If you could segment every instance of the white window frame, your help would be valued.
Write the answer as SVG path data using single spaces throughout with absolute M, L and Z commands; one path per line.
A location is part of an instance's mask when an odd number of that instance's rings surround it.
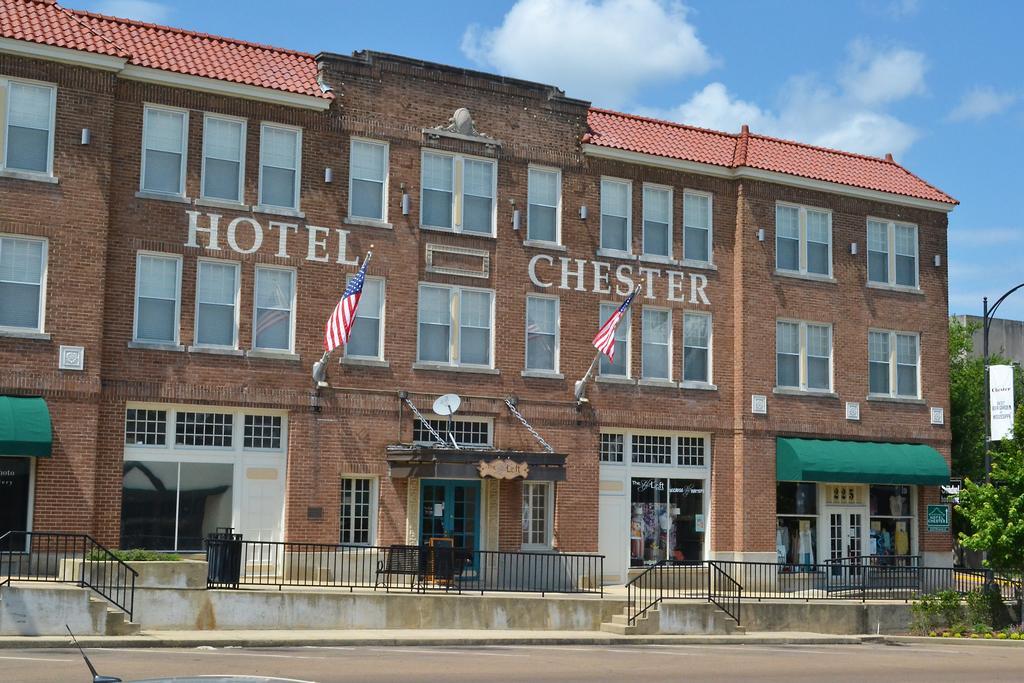
M 920 239 L 920 230 L 918 225 L 913 223 L 868 216 L 865 225 L 865 255 L 867 271 L 867 286 L 875 288 L 888 288 L 906 291 L 920 291 L 920 272 L 921 268 Z M 897 284 L 896 279 L 896 264 L 897 260 L 896 247 L 896 226 L 912 228 L 914 233 L 915 249 L 915 285 Z M 870 275 L 870 225 L 873 222 L 885 225 L 887 234 L 887 281 L 871 280 Z
M 673 378 L 674 356 L 673 352 L 674 340 L 674 333 L 673 312 L 671 308 L 645 305 L 641 310 L 641 379 L 651 382 L 674 382 Z M 667 328 L 668 330 L 668 337 L 666 345 L 667 355 L 667 363 L 668 377 L 651 377 L 647 375 L 647 370 L 643 365 L 643 346 L 647 343 L 644 337 L 644 330 L 643 319 L 647 311 L 656 312 L 663 312 L 668 314 Z
M 674 241 L 673 237 L 674 231 L 674 192 L 673 187 L 659 184 L 643 182 L 641 196 L 642 204 L 641 212 L 642 232 L 642 255 L 647 259 L 672 261 L 674 257 Z M 646 225 L 647 219 L 647 210 L 646 193 L 648 189 L 660 192 L 667 192 L 668 196 L 668 255 L 648 254 Z
M 146 250 L 139 250 L 136 255 L 134 304 L 133 317 L 133 342 L 147 344 L 180 344 L 180 328 L 183 264 L 183 257 L 179 255 Z M 139 296 L 141 280 L 141 261 L 144 256 L 168 259 L 176 261 L 177 277 L 176 275 L 175 298 L 174 336 L 173 341 L 155 340 L 144 340 L 139 338 L 138 330 L 139 314 Z
M 776 335 L 775 352 L 776 368 L 775 387 L 778 392 L 798 392 L 803 393 L 829 395 L 834 392 L 835 380 L 834 376 L 835 354 L 834 326 L 830 323 L 780 318 L 776 320 Z M 829 385 L 827 389 L 809 388 L 807 384 L 809 371 L 808 357 L 807 326 L 825 327 L 829 328 Z M 799 375 L 799 387 L 778 385 L 778 323 L 794 324 L 799 326 L 799 359 L 798 363 Z
M 258 206 L 253 210 L 282 213 L 299 213 L 301 208 L 302 150 L 303 129 L 301 127 L 266 121 L 262 121 L 260 125 L 259 160 L 258 184 L 257 188 Z M 295 206 L 291 207 L 284 207 L 276 205 L 268 205 L 264 203 L 262 191 L 262 183 L 264 166 L 263 151 L 263 141 L 266 130 L 272 128 L 295 133 L 296 157 L 296 163 L 294 185 Z
M 683 193 L 683 217 L 680 236 L 682 245 L 680 257 L 680 263 L 684 265 L 692 265 L 700 267 L 705 267 L 714 264 L 713 236 L 714 232 L 714 194 L 706 191 L 684 188 Z M 708 260 L 695 260 L 686 258 L 686 217 L 685 204 L 687 195 L 697 196 L 706 198 L 708 202 L 707 250 L 708 254 Z
M 891 330 L 876 328 L 869 328 L 869 337 L 868 363 L 870 369 L 870 333 L 888 334 L 889 344 L 888 370 L 889 376 L 889 393 L 874 392 L 870 391 L 870 374 L 868 398 L 887 398 L 912 400 L 921 398 L 922 394 L 921 353 L 920 333 L 915 332 Z M 917 354 L 916 363 L 916 392 L 912 394 L 902 394 L 898 393 L 898 342 L 899 336 L 911 337 L 915 338 Z
M 379 480 L 376 476 L 341 473 L 339 484 L 339 495 L 343 493 L 343 480 L 365 480 L 370 482 L 369 489 L 368 541 L 364 543 L 358 543 L 351 541 L 345 541 L 341 539 L 341 522 L 345 505 L 343 500 L 339 500 L 339 512 L 338 516 L 339 526 L 339 544 L 348 546 L 371 547 L 376 544 L 378 523 L 379 493 Z
M 271 353 L 294 353 L 295 347 L 295 338 L 297 303 L 297 270 L 293 267 L 259 264 L 253 270 L 253 293 L 252 330 L 251 346 L 253 350 Z M 256 347 L 257 307 L 257 297 L 259 274 L 261 270 L 272 270 L 289 272 L 291 280 L 291 293 L 289 329 L 289 343 L 287 349 Z M 237 342 L 237 328 L 236 330 L 236 346 Z
M 561 320 L 561 298 L 555 295 L 531 294 L 526 295 L 524 311 L 524 374 L 529 375 L 560 375 L 560 350 L 561 342 L 560 338 Z M 554 301 L 555 309 L 554 357 L 553 370 L 530 368 L 528 364 L 528 347 L 529 325 L 528 311 L 530 299 L 542 299 Z
M 139 191 L 143 193 L 173 197 L 185 197 L 187 192 L 186 184 L 188 160 L 189 110 L 168 106 L 149 103 L 144 103 L 143 110 L 143 121 L 141 159 L 139 186 Z M 182 130 L 182 156 L 179 181 L 180 187 L 180 193 L 171 193 L 145 188 L 147 145 L 147 119 L 146 112 L 150 110 L 159 110 L 183 115 Z
M 598 254 L 615 257 L 633 258 L 632 247 L 633 242 L 632 235 L 632 216 L 633 212 L 632 195 L 632 181 L 625 179 L 609 176 L 600 176 L 600 196 L 599 200 L 600 224 L 598 248 Z M 603 206 L 604 187 L 606 183 L 626 185 L 626 250 L 622 251 L 617 249 L 605 248 L 603 244 L 604 223 L 603 219 L 605 214 Z
M 713 359 L 714 337 L 713 316 L 709 313 L 694 311 L 684 311 L 682 325 L 682 352 L 680 382 L 681 388 L 710 388 L 715 386 L 713 382 Z M 686 330 L 685 326 L 687 317 L 699 317 L 706 317 L 708 321 L 707 360 L 706 376 L 704 380 L 687 380 L 685 374 Z
M 424 147 L 421 151 L 420 202 L 420 214 L 419 219 L 420 229 L 433 230 L 482 237 L 496 237 L 496 231 L 498 196 L 498 166 L 497 159 L 481 156 L 449 152 Z M 425 167 L 424 158 L 429 155 L 448 157 L 452 159 L 452 227 L 427 225 L 424 221 L 423 214 L 424 203 L 423 198 L 424 187 L 423 174 Z M 466 160 L 490 163 L 492 167 L 492 199 L 491 228 L 490 232 L 465 231 L 463 227 L 465 186 L 464 171 Z
M 527 177 L 528 192 L 526 218 L 527 228 L 527 243 L 546 244 L 562 245 L 562 173 L 560 168 L 544 166 L 535 164 L 528 164 Z M 555 240 L 551 241 L 530 237 L 530 230 L 529 209 L 533 203 L 530 179 L 530 171 L 555 174 L 556 180 L 556 187 L 555 224 Z M 547 206 L 538 203 L 537 206 Z
M 350 223 L 367 223 L 375 225 L 388 225 L 388 205 L 390 174 L 390 146 L 388 142 L 365 137 L 353 136 L 350 138 L 349 151 L 348 205 L 346 221 Z M 355 216 L 352 211 L 352 193 L 354 177 L 352 161 L 354 148 L 357 143 L 382 147 L 384 151 L 384 174 L 381 192 L 381 203 L 382 209 L 380 218 L 374 218 Z
M 385 354 L 384 347 L 385 349 L 386 303 L 386 279 L 378 276 L 366 276 L 364 282 L 364 290 L 366 282 L 379 282 L 381 289 L 381 299 L 379 313 L 379 322 L 378 349 L 377 354 L 371 356 L 351 354 L 347 343 L 344 348 L 344 358 L 363 360 L 384 361 Z M 359 313 L 363 309 L 361 304 L 356 311 L 356 318 L 353 322 L 353 331 L 358 323 Z M 353 275 L 347 279 L 346 285 L 357 276 Z M 417 333 L 418 331 L 418 319 L 417 321 Z
M 30 177 L 45 178 L 53 178 L 53 171 L 55 136 L 55 117 L 57 84 L 29 79 L 0 76 L 0 95 L 4 106 L 0 114 L 0 128 L 0 140 L 2 144 L 0 151 L 0 168 L 5 170 L 12 174 L 25 174 Z M 47 168 L 45 172 L 7 167 L 7 147 L 9 139 L 9 127 L 11 100 L 10 83 L 17 83 L 31 86 L 48 88 L 50 92 Z
M 544 551 L 553 549 L 554 513 L 554 487 L 551 481 L 523 480 L 522 517 L 525 517 L 527 506 L 526 493 L 529 488 L 540 488 L 544 490 L 544 507 L 545 513 L 544 528 L 544 541 L 540 543 L 531 543 L 521 542 L 521 551 Z M 532 534 L 532 530 L 528 533 Z
M 833 280 L 834 276 L 833 254 L 834 250 L 834 239 L 833 218 L 831 209 L 823 208 L 780 201 L 775 204 L 776 208 L 775 221 L 775 273 L 782 275 L 795 275 L 811 279 Z M 798 258 L 799 268 L 795 270 L 787 269 L 780 267 L 778 259 L 778 207 L 786 207 L 798 210 L 799 236 Z M 829 235 L 828 254 L 828 272 L 824 274 L 808 271 L 808 243 L 807 210 L 827 214 Z
M 494 418 L 464 415 L 460 413 L 451 418 L 453 427 L 461 423 L 487 424 L 487 443 L 478 445 L 457 440 L 461 448 L 492 448 L 494 444 Z M 425 411 L 421 414 L 426 422 L 434 421 L 446 424 L 449 419 L 447 415 L 442 416 L 430 411 Z M 413 437 L 412 444 L 422 446 L 432 446 L 436 443 L 431 436 L 430 440 L 417 440 Z M 437 430 L 443 438 L 447 435 L 447 428 Z M 415 424 L 420 418 L 413 418 L 413 434 L 415 434 Z M 451 431 L 454 435 L 455 429 Z
M 632 345 L 633 309 L 631 305 L 624 314 L 624 320 L 620 322 L 619 327 L 621 328 L 623 324 L 627 324 L 626 345 L 626 354 L 627 358 L 625 366 L 626 370 L 626 375 L 620 375 L 602 374 L 601 367 L 603 360 L 607 358 L 603 353 L 597 365 L 597 377 L 606 381 L 609 380 L 613 382 L 618 381 L 624 381 L 629 380 L 631 383 L 633 378 L 632 369 Z M 614 306 L 612 312 L 620 306 L 622 302 L 608 301 L 599 301 L 598 313 L 597 330 L 606 321 L 611 314 L 603 315 L 601 308 L 603 306 Z
M 203 135 L 200 184 L 199 192 L 202 199 L 212 201 L 243 205 L 245 200 L 246 152 L 248 135 L 247 126 L 247 119 L 239 117 L 204 112 L 203 119 Z M 217 197 L 207 197 L 205 191 L 206 169 L 206 163 L 208 155 L 207 144 L 208 139 L 207 132 L 207 123 L 212 119 L 221 120 L 227 122 L 241 124 L 241 141 L 239 165 L 238 194 L 238 201 Z
M 417 364 L 424 366 L 458 367 L 478 369 L 495 369 L 495 346 L 496 326 L 495 309 L 496 301 L 495 290 L 491 289 L 420 281 L 417 290 L 417 329 L 416 350 Z M 428 360 L 421 360 L 420 355 L 420 327 L 421 323 L 419 301 L 420 290 L 425 287 L 447 289 L 449 293 L 449 339 L 448 362 Z M 461 296 L 462 292 L 476 292 L 487 293 L 490 297 L 490 318 L 489 353 L 490 363 L 486 365 L 460 362 L 461 350 Z
M 226 349 L 237 350 L 239 345 L 240 298 L 241 288 L 241 264 L 235 261 L 205 257 L 198 257 L 196 268 L 196 278 L 193 335 L 193 347 L 201 349 Z M 206 262 L 232 266 L 236 269 L 235 287 L 233 345 L 229 346 L 203 343 L 198 342 L 198 331 L 200 298 L 200 277 L 201 269 L 199 263 Z
M 43 334 L 45 329 L 45 319 L 48 273 L 48 252 L 49 242 L 47 238 L 5 233 L 0 233 L 0 238 L 42 242 L 41 256 L 40 287 L 38 321 L 38 326 L 34 328 L 7 326 L 0 326 L 0 331 L 16 333 Z

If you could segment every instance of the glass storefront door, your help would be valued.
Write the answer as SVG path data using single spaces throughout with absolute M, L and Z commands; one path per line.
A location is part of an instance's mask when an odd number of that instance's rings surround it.
M 480 481 L 462 480 L 422 480 L 421 487 L 420 543 L 426 545 L 433 538 L 451 538 L 455 549 L 469 552 L 468 560 L 473 561 L 472 551 L 479 549 L 479 523 Z
M 635 477 L 631 479 L 630 558 L 631 567 L 650 564 L 665 560 L 680 562 L 700 562 L 703 558 L 705 525 L 704 514 L 704 480 Z
M 840 509 L 827 506 L 826 511 L 828 522 L 828 540 L 829 560 L 833 561 L 829 572 L 833 580 L 838 578 L 841 583 L 853 583 L 862 574 L 863 551 L 864 515 L 862 510 Z
M 31 460 L 26 457 L 0 457 L 0 537 L 10 531 L 27 531 L 29 520 L 29 505 L 31 485 Z M 0 550 L 17 551 L 25 551 L 27 539 L 24 535 L 18 534 L 10 537 L 0 546 Z

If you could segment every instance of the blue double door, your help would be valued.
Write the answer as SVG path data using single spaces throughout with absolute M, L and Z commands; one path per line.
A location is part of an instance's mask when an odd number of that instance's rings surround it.
M 421 479 L 420 543 L 426 545 L 433 538 L 451 538 L 455 549 L 466 553 L 465 557 L 471 566 L 475 566 L 475 557 L 472 552 L 479 549 L 480 527 L 480 481 Z

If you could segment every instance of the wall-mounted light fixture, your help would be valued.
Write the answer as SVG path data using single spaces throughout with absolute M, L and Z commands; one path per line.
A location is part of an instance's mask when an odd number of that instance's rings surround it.
M 83 128 L 81 131 L 81 145 L 89 145 L 91 141 L 91 130 L 88 128 Z
M 521 217 L 520 210 L 516 208 L 516 204 L 514 199 L 510 199 L 509 201 L 513 209 L 512 216 L 512 224 L 513 230 L 517 231 L 520 230 L 520 223 Z
M 765 241 L 765 229 L 760 227 L 757 231 L 757 237 L 758 241 L 762 242 Z
M 933 262 L 935 267 L 940 267 L 942 263 L 942 258 L 940 254 L 936 254 L 935 256 L 934 254 Z
M 324 170 L 324 183 L 333 183 L 333 169 L 330 167 L 326 167 Z
M 850 244 L 850 254 L 853 255 L 857 255 L 858 251 L 858 243 L 854 242 Z
M 587 206 L 585 205 L 581 205 L 579 211 L 580 219 L 585 220 L 587 219 Z
M 402 192 L 401 201 L 401 210 L 403 215 L 408 215 L 410 211 L 410 198 L 408 193 L 406 189 L 405 183 L 401 183 L 400 188 Z

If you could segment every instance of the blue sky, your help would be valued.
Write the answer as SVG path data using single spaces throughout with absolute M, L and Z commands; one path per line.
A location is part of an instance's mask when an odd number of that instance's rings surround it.
M 311 52 L 372 49 L 552 83 L 598 105 L 732 131 L 747 122 L 754 131 L 876 155 L 892 152 L 898 161 L 962 202 L 950 217 L 950 312 L 980 314 L 982 295 L 992 299 L 1024 279 L 1024 204 L 1016 200 L 1022 180 L 1018 158 L 1024 155 L 1024 84 L 1020 77 L 1024 46 L 1019 38 L 1024 3 L 938 0 L 759 1 L 749 0 L 518 0 L 478 2 L 360 2 L 313 0 L 218 2 L 192 0 L 63 0 L 65 6 L 130 17 Z M 1004 303 L 999 316 L 1024 319 L 1024 290 Z

